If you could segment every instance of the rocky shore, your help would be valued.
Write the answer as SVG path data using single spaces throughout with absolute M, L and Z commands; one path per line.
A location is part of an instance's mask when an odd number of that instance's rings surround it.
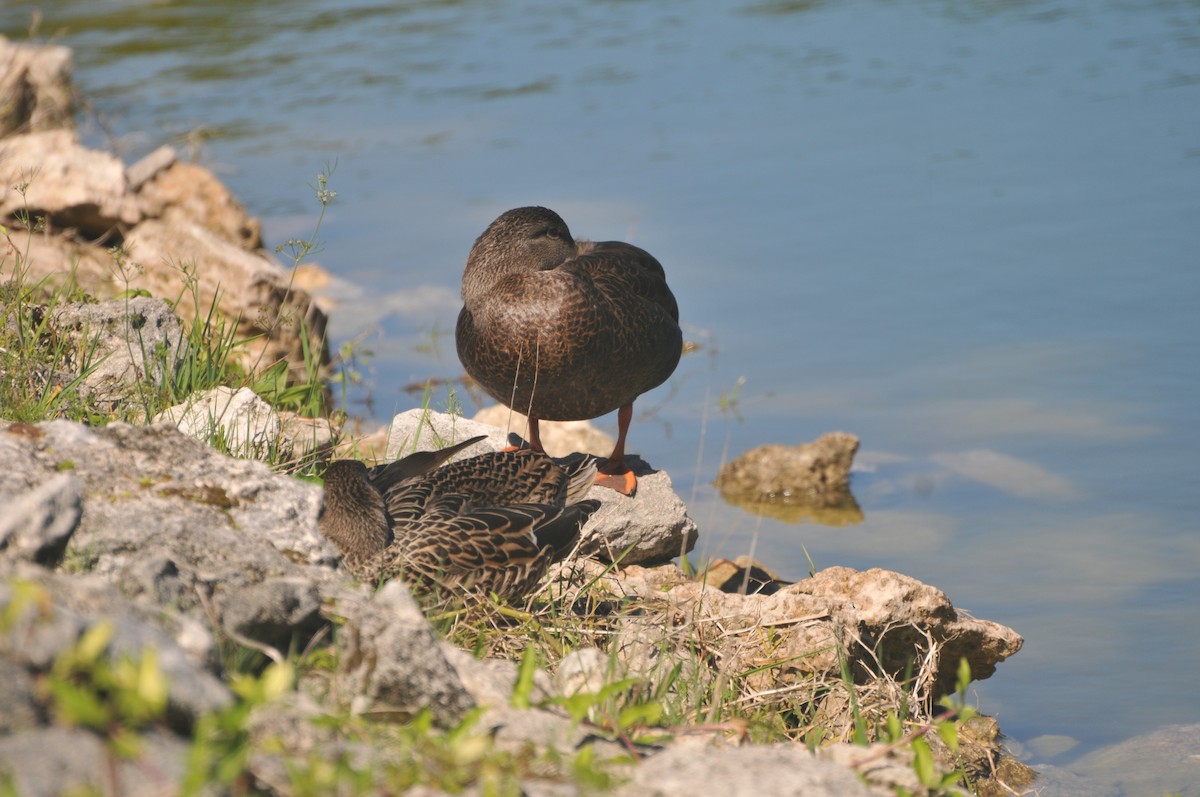
M 835 568 L 755 592 L 741 576 L 701 579 L 677 565 L 700 534 L 666 474 L 634 458 L 640 488 L 634 500 L 594 487 L 602 506 L 588 522 L 577 555 L 558 565 L 533 605 L 429 616 L 402 584 L 360 585 L 339 566 L 336 551 L 318 531 L 323 488 L 268 467 L 265 453 L 327 458 L 337 433 L 326 421 L 279 413 L 250 390 L 222 387 L 132 424 L 0 420 L 0 788 L 31 797 L 81 790 L 119 795 L 377 793 L 413 787 L 420 793 L 685 795 L 718 785 L 729 794 L 838 795 L 953 793 L 939 772 L 961 767 L 981 794 L 1004 794 L 1031 775 L 1002 751 L 993 722 L 976 716 L 951 751 L 934 728 L 935 708 L 960 685 L 963 661 L 974 679 L 988 678 L 1023 642 L 1013 629 L 957 611 L 943 592 L 897 572 Z M 212 307 L 258 344 L 243 353 L 250 371 L 278 361 L 300 374 L 305 350 L 324 352 L 324 313 L 263 248 L 257 225 L 210 173 L 162 149 L 133 165 L 80 145 L 71 129 L 68 51 L 0 42 L 0 222 L 7 230 L 0 279 L 66 280 L 102 301 L 58 305 L 50 328 L 107 352 L 81 388 L 104 406 L 120 406 L 187 341 L 189 322 Z M 464 457 L 508 443 L 499 427 L 413 409 L 389 424 L 387 458 L 482 433 L 488 437 Z M 828 458 L 805 451 L 821 510 L 858 511 L 831 468 L 848 465 L 858 441 L 842 435 Z M 884 728 L 891 711 L 900 733 L 890 743 L 848 745 L 863 727 Z M 156 297 L 177 295 L 181 272 L 198 287 L 194 299 L 170 306 Z M 205 444 L 219 427 L 221 440 L 243 443 L 231 457 Z M 694 699 L 691 709 L 666 723 L 662 707 Z M 924 761 L 917 739 L 942 763 Z

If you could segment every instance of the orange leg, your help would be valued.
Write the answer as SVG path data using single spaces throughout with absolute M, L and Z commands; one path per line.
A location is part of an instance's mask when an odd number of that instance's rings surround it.
M 540 438 L 538 423 L 538 418 L 529 415 L 528 420 L 528 442 L 531 450 L 541 453 L 545 453 Z M 510 445 L 501 450 L 506 452 L 518 450 L 524 446 Z
M 544 453 L 544 449 L 540 440 L 539 427 L 539 419 L 535 416 L 528 416 L 528 430 L 530 447 L 533 451 Z
M 636 490 L 637 483 L 636 476 L 625 466 L 625 445 L 628 428 L 632 419 L 632 403 L 619 407 L 618 414 L 618 438 L 612 453 L 605 464 L 598 469 L 596 483 L 626 495 L 632 496 Z

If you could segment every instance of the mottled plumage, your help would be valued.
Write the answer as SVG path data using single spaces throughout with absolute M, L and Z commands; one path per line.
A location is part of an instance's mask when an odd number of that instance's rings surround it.
M 458 450 L 475 442 L 477 438 L 438 452 L 423 452 L 372 469 L 352 459 L 332 462 L 325 474 L 326 504 L 320 529 L 342 551 L 347 568 L 367 582 L 400 577 L 419 589 L 463 593 L 494 593 L 510 600 L 532 592 L 550 564 L 566 555 L 576 544 L 581 526 L 600 503 L 581 499 L 594 478 L 595 464 L 582 463 L 567 472 L 543 454 L 527 450 L 485 454 L 436 468 Z
M 618 410 L 619 438 L 603 473 L 625 474 L 624 447 L 634 399 L 665 381 L 675 370 L 683 349 L 677 304 L 658 261 L 644 250 L 622 242 L 576 242 L 558 214 L 542 207 L 525 207 L 504 212 L 477 239 L 468 258 L 461 285 L 464 304 L 456 325 L 456 348 L 467 373 L 496 400 L 530 416 L 530 446 L 541 451 L 538 420 L 583 420 Z

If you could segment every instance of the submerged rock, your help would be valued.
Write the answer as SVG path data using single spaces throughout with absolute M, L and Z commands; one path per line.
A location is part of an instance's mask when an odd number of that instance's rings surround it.
M 862 522 L 862 512 L 850 490 L 850 470 L 859 445 L 859 439 L 851 434 L 837 432 L 824 435 L 814 442 L 795 446 L 767 445 L 749 451 L 722 467 L 715 482 L 726 500 L 757 514 L 763 514 L 796 523 L 808 518 L 823 524 L 839 526 Z

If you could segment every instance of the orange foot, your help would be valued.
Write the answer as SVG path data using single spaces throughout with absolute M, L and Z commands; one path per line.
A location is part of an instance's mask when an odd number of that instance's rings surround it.
M 623 464 L 614 463 L 610 461 L 598 468 L 595 483 L 600 486 L 612 489 L 624 495 L 632 497 L 636 491 L 637 481 L 635 474 Z

